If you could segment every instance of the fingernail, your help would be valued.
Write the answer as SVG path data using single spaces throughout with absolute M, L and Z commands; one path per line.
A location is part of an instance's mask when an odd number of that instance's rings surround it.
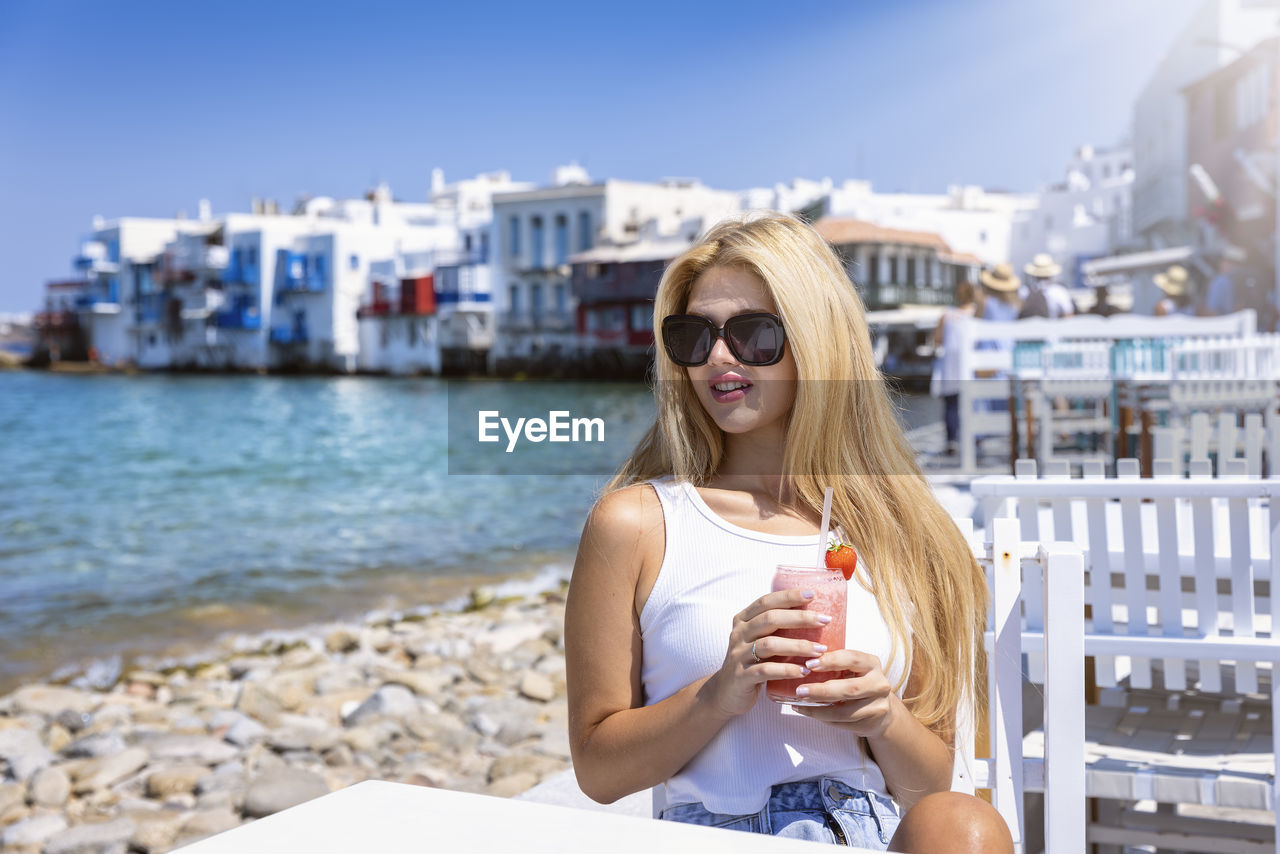
M 802 667 L 802 675 L 806 676 L 811 674 L 811 670 L 807 667 Z
M 805 600 L 813 599 L 815 595 L 814 591 L 810 590 L 806 590 L 802 592 L 802 598 L 807 599 Z
M 820 659 L 815 658 L 810 660 L 806 661 L 804 666 L 811 669 L 817 668 L 820 663 Z
M 818 618 L 819 623 L 824 625 L 828 624 L 832 621 L 832 617 L 828 615 L 819 615 Z
M 824 653 L 829 648 L 825 645 L 817 643 L 812 645 L 813 653 L 819 654 Z
M 810 691 L 807 686 L 799 686 L 796 690 L 795 694 L 799 698 L 801 698 L 809 696 Z

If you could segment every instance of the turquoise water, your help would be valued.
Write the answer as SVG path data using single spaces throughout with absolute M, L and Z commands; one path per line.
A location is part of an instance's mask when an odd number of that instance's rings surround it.
M 372 607 L 405 607 L 456 593 L 475 579 L 569 563 L 587 511 L 616 460 L 596 457 L 586 469 L 600 474 L 538 477 L 448 474 L 466 447 L 457 441 L 449 458 L 448 395 L 503 394 L 514 400 L 553 400 L 557 408 L 612 413 L 615 443 L 607 450 L 582 449 L 582 454 L 613 454 L 630 445 L 652 418 L 651 392 L 641 383 L 450 383 L 436 379 L 69 375 L 34 372 L 0 373 L 0 687 L 93 657 L 159 651 L 178 641 L 204 641 L 225 630 L 261 628 L 358 615 Z M 926 398 L 908 410 L 909 422 L 933 412 Z

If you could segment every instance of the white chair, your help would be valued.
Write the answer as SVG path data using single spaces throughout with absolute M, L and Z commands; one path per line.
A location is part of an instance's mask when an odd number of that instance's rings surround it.
M 1272 678 L 1280 643 L 1273 631 L 1280 602 L 1269 594 L 1280 549 L 1280 480 L 1247 477 L 1245 460 L 1225 460 L 1216 479 L 1209 476 L 1208 460 L 1193 460 L 1191 478 L 1176 477 L 1172 461 L 1157 461 L 1157 477 L 1138 478 L 1136 460 L 1121 460 L 1118 478 L 1102 478 L 1100 468 L 1079 479 L 1068 478 L 1060 466 L 1041 479 L 1030 461 L 1020 463 L 1018 476 L 981 478 L 972 485 L 997 530 L 1015 524 L 1022 540 L 1067 539 L 1083 547 L 1088 580 L 1085 599 L 1092 612 L 1083 639 L 1085 653 L 1094 657 L 1100 703 L 1086 707 L 1088 796 L 1110 800 L 1112 814 L 1089 828 L 1089 842 L 1116 845 L 1143 844 L 1206 852 L 1280 850 L 1272 826 L 1216 822 L 1189 813 L 1215 807 L 1276 812 L 1277 680 Z M 1076 606 L 1032 593 L 1023 597 L 1025 608 L 1019 619 L 1028 646 L 1053 651 L 1063 638 L 1049 639 L 1059 610 Z M 1028 658 L 1029 679 L 1049 685 L 1054 676 L 1036 654 Z M 1027 735 L 1026 752 L 1034 755 L 1047 733 Z M 1138 807 L 1158 803 L 1155 813 Z

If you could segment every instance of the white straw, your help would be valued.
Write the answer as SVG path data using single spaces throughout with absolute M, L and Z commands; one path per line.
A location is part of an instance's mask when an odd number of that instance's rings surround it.
M 816 568 L 821 569 L 825 567 L 825 554 L 827 549 L 828 531 L 833 495 L 833 488 L 827 487 L 824 492 L 824 501 L 819 540 L 819 547 Z

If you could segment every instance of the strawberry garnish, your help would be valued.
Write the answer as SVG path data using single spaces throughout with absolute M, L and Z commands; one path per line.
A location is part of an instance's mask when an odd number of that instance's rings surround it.
M 851 580 L 855 570 L 857 561 L 857 554 L 853 546 L 840 542 L 835 542 L 828 547 L 825 558 L 826 566 L 832 569 L 839 569 L 847 580 Z

